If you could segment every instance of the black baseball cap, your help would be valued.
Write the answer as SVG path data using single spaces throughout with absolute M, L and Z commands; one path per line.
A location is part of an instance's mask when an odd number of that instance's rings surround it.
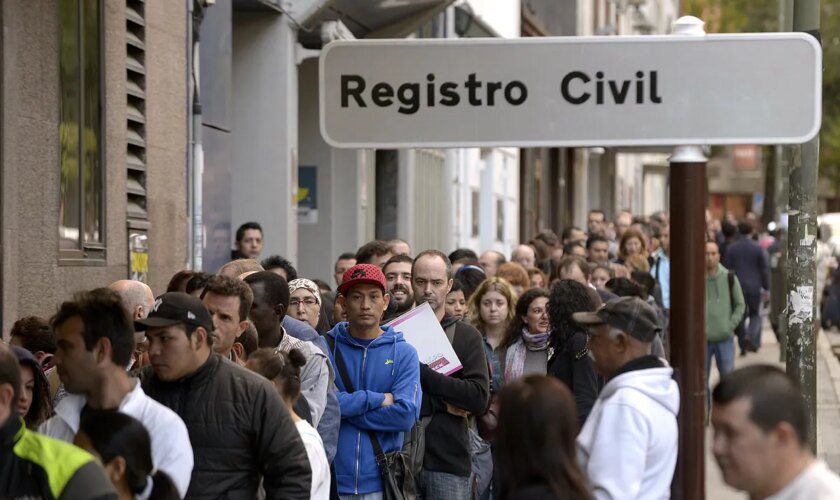
M 638 297 L 621 297 L 609 301 L 595 312 L 584 312 L 574 313 L 572 317 L 575 322 L 584 326 L 594 326 L 602 324 L 607 324 L 630 335 L 643 342 L 652 342 L 658 332 L 662 329 L 656 312 L 653 307 Z
M 157 298 L 154 305 L 147 318 L 135 321 L 135 331 L 144 331 L 150 328 L 164 327 L 182 323 L 198 327 L 202 327 L 209 332 L 213 332 L 213 321 L 207 309 L 198 298 L 181 292 L 169 292 L 161 295 Z

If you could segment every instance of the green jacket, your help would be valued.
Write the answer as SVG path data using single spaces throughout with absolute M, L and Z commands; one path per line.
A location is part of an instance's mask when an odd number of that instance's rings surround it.
M 7 499 L 76 500 L 116 500 L 117 496 L 111 483 L 103 469 L 89 453 L 70 444 L 34 432 L 26 428 L 19 417 L 11 416 L 0 428 L 0 498 Z
M 708 342 L 719 342 L 731 339 L 737 326 L 741 323 L 746 308 L 743 293 L 737 277 L 733 275 L 733 283 L 732 290 L 734 297 L 730 299 L 730 291 L 728 275 L 729 271 L 720 263 L 715 274 L 707 277 L 706 290 L 706 336 Z

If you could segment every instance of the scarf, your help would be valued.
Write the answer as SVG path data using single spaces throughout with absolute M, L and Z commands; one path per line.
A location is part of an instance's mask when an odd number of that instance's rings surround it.
M 320 291 L 318 287 L 315 283 L 310 280 L 306 279 L 296 279 L 288 282 L 290 294 L 295 292 L 297 290 L 302 288 L 310 292 L 313 296 L 317 303 L 320 308 L 322 306 L 321 302 Z
M 542 351 L 547 349 L 549 345 L 550 331 L 543 333 L 531 334 L 527 328 L 523 328 L 520 338 L 512 345 L 507 350 L 505 357 L 505 383 L 510 383 L 523 375 L 526 356 L 528 351 Z

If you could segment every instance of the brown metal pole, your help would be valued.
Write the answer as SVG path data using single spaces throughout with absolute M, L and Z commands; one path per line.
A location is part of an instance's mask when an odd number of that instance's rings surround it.
M 680 390 L 681 403 L 678 420 L 679 428 L 679 455 L 672 489 L 674 498 L 685 500 L 703 500 L 705 496 L 705 402 L 706 380 L 705 369 L 706 347 L 705 322 L 705 251 L 706 159 L 701 149 L 695 146 L 677 147 L 670 160 L 671 262 L 671 298 L 670 321 L 671 361 Z

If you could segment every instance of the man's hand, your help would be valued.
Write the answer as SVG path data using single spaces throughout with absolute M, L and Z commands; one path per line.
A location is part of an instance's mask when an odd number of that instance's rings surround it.
M 385 393 L 384 395 L 385 397 L 381 405 L 383 407 L 389 406 L 394 404 L 394 398 L 392 393 Z
M 470 413 L 465 410 L 459 408 L 448 403 L 446 403 L 447 412 L 453 415 L 465 418 L 469 417 Z

